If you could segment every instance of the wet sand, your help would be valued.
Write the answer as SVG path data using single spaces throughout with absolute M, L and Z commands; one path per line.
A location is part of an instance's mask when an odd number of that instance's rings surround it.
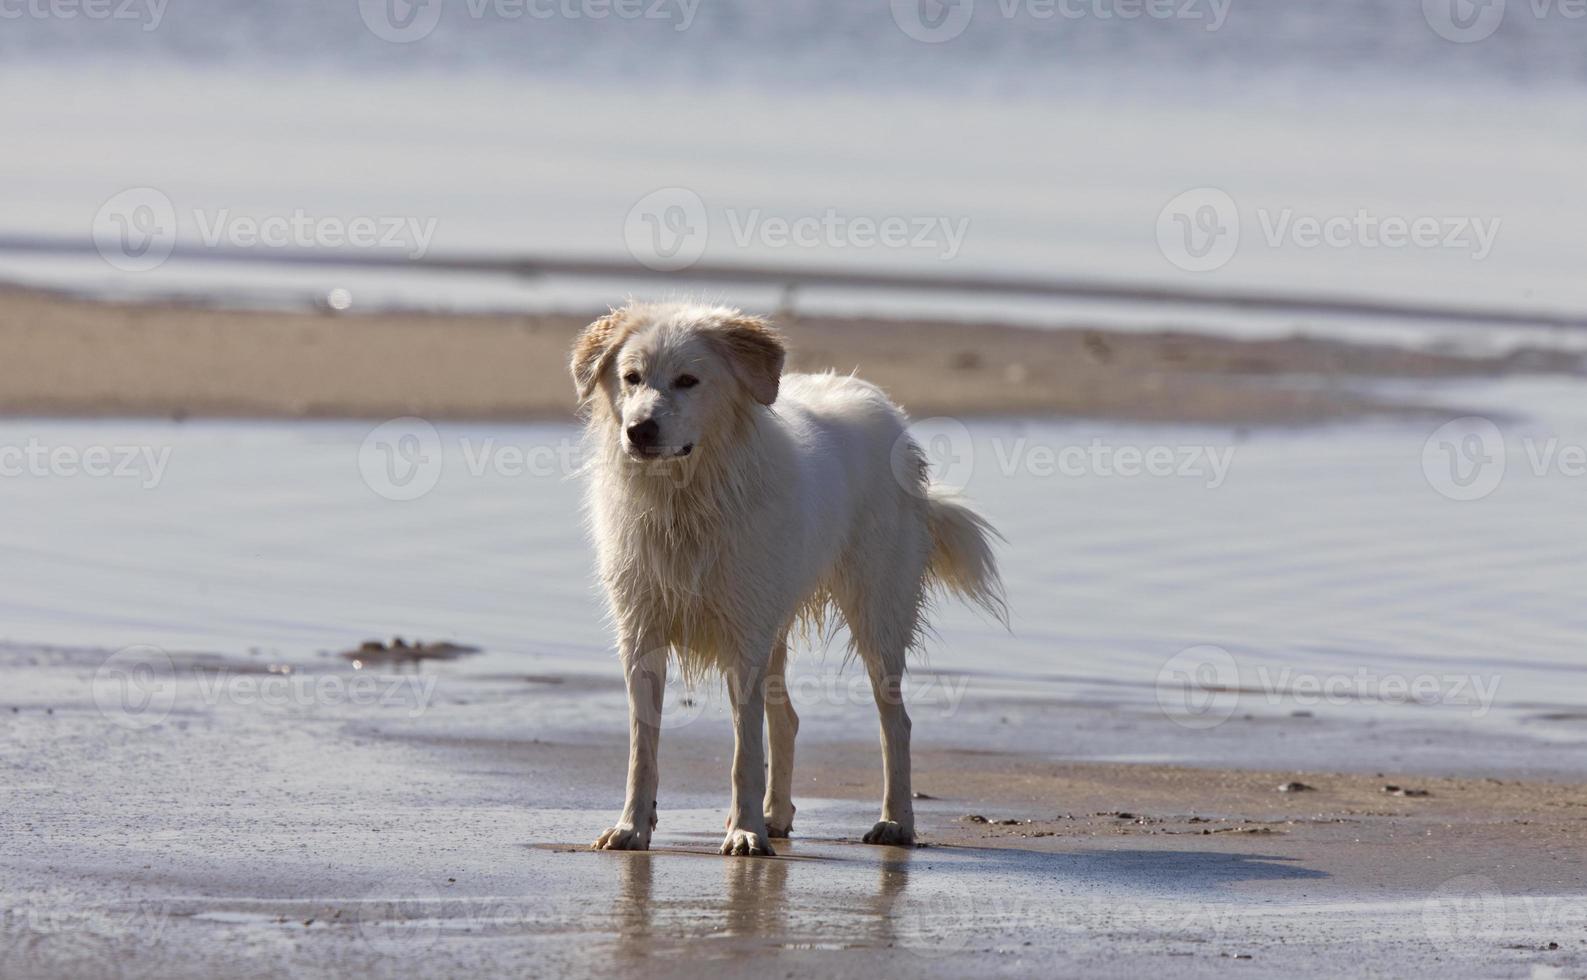
M 16 287 L 0 289 L 0 414 L 56 415 L 382 418 L 411 415 L 435 419 L 565 419 L 573 412 L 566 362 L 574 336 L 594 315 L 353 314 L 262 312 L 98 302 Z M 1499 357 L 1471 357 L 1310 339 L 1238 340 L 1172 332 L 1140 333 L 1074 329 L 1038 330 L 1003 325 L 797 316 L 781 322 L 793 345 L 793 369 L 857 371 L 883 386 L 916 417 L 936 415 L 1058 415 L 1152 421 L 1289 424 L 1376 414 L 1429 413 L 1361 390 L 1362 379 L 1489 377 L 1520 372 L 1581 373 L 1579 355 L 1521 349 Z
M 715 854 L 726 802 L 729 743 L 712 724 L 681 724 L 663 733 L 662 823 L 650 854 L 591 853 L 586 846 L 619 806 L 625 753 L 621 726 L 557 721 L 592 716 L 617 685 L 611 676 L 468 675 L 444 664 L 397 676 L 424 700 L 361 705 L 333 698 L 355 675 L 339 657 L 291 668 L 313 697 L 269 703 L 244 682 L 289 676 L 262 658 L 179 657 L 135 706 L 105 697 L 122 677 L 101 651 L 0 648 L 9 690 L 0 700 L 4 781 L 0 971 L 7 977 L 442 975 L 677 976 L 1077 975 L 1574 976 L 1587 967 L 1586 785 L 1583 778 L 1431 777 L 1410 772 L 1261 770 L 1233 764 L 1200 768 L 1064 760 L 1070 749 L 1057 729 L 1024 752 L 963 749 L 965 731 L 996 722 L 1001 705 L 975 701 L 955 720 L 916 724 L 921 848 L 873 848 L 855 842 L 873 817 L 880 781 L 874 744 L 824 735 L 817 710 L 801 732 L 794 835 L 773 859 L 724 859 Z M 1369 767 L 1390 741 L 1421 738 L 1288 718 L 1286 735 L 1334 741 L 1342 760 Z M 1137 745 L 1130 723 L 1118 725 L 1119 751 Z
M 661 824 L 651 854 L 597 854 L 586 847 L 620 807 L 626 750 L 616 665 L 591 655 L 587 671 L 521 669 L 515 649 L 439 662 L 272 653 L 178 657 L 165 673 L 140 674 L 102 651 L 0 646 L 0 906 L 0 977 L 549 975 L 568 976 L 1121 976 L 1573 976 L 1587 971 L 1587 768 L 1569 704 L 1522 707 L 1564 720 L 1493 727 L 1411 706 L 1360 713 L 1261 700 L 1205 732 L 1183 729 L 1142 698 L 1093 687 L 1074 701 L 991 665 L 964 694 L 915 715 L 920 848 L 871 848 L 856 842 L 874 818 L 881 774 L 866 703 L 802 704 L 794 836 L 768 861 L 718 857 L 731 739 L 709 711 L 663 733 Z M 41 495 L 62 492 L 125 534 L 85 524 L 81 541 L 17 539 L 28 564 L 11 601 L 39 624 L 132 642 L 172 624 L 202 622 L 242 650 L 259 634 L 357 644 L 358 623 L 402 614 L 466 645 L 488 620 L 498 641 L 530 628 L 526 651 L 588 652 L 568 609 L 597 628 L 561 537 L 504 540 L 498 527 L 540 497 L 516 483 L 498 500 L 469 480 L 443 485 L 430 513 L 371 508 L 354 463 L 361 429 L 349 438 L 251 443 L 246 465 L 204 446 L 236 434 L 196 432 L 197 454 L 157 499 L 87 483 L 15 483 L 17 509 L 50 515 Z M 0 411 L 12 414 L 285 417 L 567 418 L 565 352 L 583 317 L 337 316 L 124 306 L 0 291 Z M 1486 360 L 1305 340 L 1247 342 L 1187 336 L 803 318 L 787 325 L 799 368 L 855 368 L 886 385 L 916 414 L 1045 414 L 1248 425 L 1431 411 L 1394 403 L 1370 381 L 1579 371 L 1572 357 L 1528 352 Z M 1271 583 L 1296 592 L 1284 636 L 1302 636 L 1329 582 L 1360 579 L 1317 558 L 1320 582 L 1259 576 L 1193 535 L 1182 545 L 1151 539 L 1139 591 L 1187 594 L 1159 565 L 1218 582 L 1217 603 L 1272 605 Z M 1050 589 L 1045 554 L 1090 554 L 1086 577 L 1129 557 L 1129 518 L 1160 512 L 1153 496 L 1094 531 L 1064 524 L 1015 535 L 1023 575 Z M 1037 641 L 1069 652 L 1112 649 L 1041 619 L 1030 604 Z M 1140 603 L 1129 619 L 1170 624 L 1176 650 L 1193 612 Z M 226 547 L 171 529 L 257 528 Z M 282 462 L 277 452 L 342 475 L 357 495 Z M 1510 535 L 1534 574 L 1553 574 L 1528 537 Z M 1415 551 L 1403 579 L 1431 589 L 1423 570 L 1442 565 Z M 1325 485 L 1382 508 L 1383 486 Z M 984 494 L 1012 514 L 1037 514 L 1028 497 Z M 529 513 L 571 515 L 574 502 L 549 495 Z M 544 612 L 502 581 L 541 583 Z M 291 500 L 293 538 L 264 519 Z M 1418 460 L 1426 429 L 1409 426 L 1404 459 Z M 1415 644 L 1447 655 L 1452 639 L 1437 632 Z M 318 512 L 295 495 L 335 488 Z M 1244 616 L 1229 629 L 1260 638 L 1260 622 Z M 390 698 L 357 703 L 359 682 Z M 546 564 L 520 567 L 505 555 L 536 554 Z M 1065 592 L 1085 607 L 1084 581 Z

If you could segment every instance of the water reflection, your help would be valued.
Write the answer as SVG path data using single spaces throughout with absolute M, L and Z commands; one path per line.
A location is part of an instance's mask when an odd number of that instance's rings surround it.
M 788 912 L 787 888 L 791 862 L 783 860 L 729 859 L 723 863 L 726 903 L 722 932 L 730 936 L 778 939 L 786 932 Z
M 846 948 L 899 949 L 930 958 L 1065 933 L 1137 931 L 1195 934 L 1216 930 L 1219 914 L 1230 913 L 1229 886 L 1248 881 L 1317 879 L 1327 876 L 1288 858 L 1265 855 L 1136 850 L 1065 853 L 949 847 L 914 850 L 814 846 L 800 853 L 789 847 L 776 859 L 719 859 L 712 855 L 664 851 L 611 855 L 618 865 L 617 894 L 603 926 L 612 930 L 618 959 L 726 957 L 771 948 L 826 950 Z M 598 887 L 591 887 L 590 904 L 597 902 Z
M 620 856 L 621 875 L 619 900 L 614 911 L 618 942 L 617 952 L 620 957 L 630 959 L 643 958 L 648 954 L 654 924 L 652 906 L 655 873 L 654 868 L 655 855 L 648 852 L 634 852 Z

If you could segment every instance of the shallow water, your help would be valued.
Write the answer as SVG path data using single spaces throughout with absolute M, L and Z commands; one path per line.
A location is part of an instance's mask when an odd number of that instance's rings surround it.
M 990 962 L 1012 977 L 1080 970 L 1089 975 L 1138 976 L 1142 962 L 1170 963 L 1176 975 L 1218 975 L 1233 956 L 1293 960 L 1296 975 L 1334 976 L 1340 954 L 1394 964 L 1384 976 L 1446 975 L 1445 957 L 1476 958 L 1489 976 L 1521 975 L 1553 939 L 1565 942 L 1555 961 L 1574 964 L 1586 907 L 1553 879 L 1496 884 L 1505 875 L 1459 847 L 1386 879 L 1316 859 L 1318 827 L 1293 828 L 1297 836 L 1073 836 L 1050 849 L 1004 838 L 995 846 L 865 847 L 852 837 L 875 817 L 873 801 L 801 795 L 798 837 L 777 843 L 778 859 L 719 859 L 724 764 L 698 730 L 668 742 L 696 773 L 670 772 L 655 850 L 647 854 L 589 852 L 585 844 L 620 795 L 621 726 L 611 725 L 600 742 L 579 743 L 562 722 L 539 717 L 553 699 L 520 691 L 500 703 L 513 737 L 491 741 L 466 734 L 485 711 L 450 700 L 469 685 L 449 684 L 448 700 L 426 716 L 448 740 L 415 739 L 395 711 L 342 706 L 290 717 L 250 704 L 183 705 L 164 725 L 138 730 L 89 706 L 89 669 L 69 663 L 22 670 L 7 661 L 7 677 L 55 688 L 6 722 L 0 757 L 9 773 L 0 826 L 30 846 L 9 850 L 0 891 L 0 969 L 6 976 L 337 975 L 354 968 L 375 976 L 411 976 L 415 962 L 457 973 L 517 963 L 567 976 L 682 975 L 706 960 L 730 975 L 764 974 L 766 955 L 801 975 L 908 967 L 924 976 L 958 976 Z M 919 802 L 926 824 L 945 828 L 975 804 L 962 798 Z M 1344 841 L 1363 830 L 1350 820 L 1328 831 Z M 558 733 L 554 745 L 528 738 L 540 724 Z M 1040 815 L 1073 801 L 1016 804 Z M 1408 814 L 1402 834 L 1436 832 Z M 843 782 L 874 778 L 846 766 Z
M 1061 850 L 938 845 L 919 849 L 865 847 L 846 839 L 874 814 L 869 804 L 803 797 L 799 838 L 778 842 L 779 858 L 725 860 L 713 855 L 721 811 L 708 803 L 672 805 L 651 853 L 595 853 L 584 848 L 597 804 L 574 791 L 556 806 L 535 803 L 567 792 L 541 774 L 416 764 L 399 742 L 339 744 L 349 754 L 335 777 L 307 763 L 325 744 L 290 728 L 243 719 L 243 738 L 207 760 L 197 794 L 150 778 L 159 770 L 127 749 L 156 742 L 185 746 L 238 726 L 236 712 L 108 744 L 104 724 L 87 713 L 43 722 L 36 712 L 12 729 L 63 744 L 71 725 L 97 749 L 54 759 L 78 779 L 31 790 L 22 808 L 29 830 L 47 821 L 49 832 L 0 889 L 8 913 L 0 922 L 0 966 L 8 976 L 207 976 L 219 968 L 241 976 L 412 975 L 415 963 L 478 972 L 514 963 L 567 976 L 682 976 L 707 967 L 727 975 L 763 975 L 767 956 L 792 975 L 829 975 L 847 966 L 949 977 L 992 966 L 1009 977 L 1081 969 L 1088 975 L 1137 976 L 1143 962 L 1171 965 L 1177 976 L 1223 975 L 1231 958 L 1295 960 L 1295 975 L 1333 976 L 1340 954 L 1395 964 L 1385 976 L 1442 975 L 1450 956 L 1522 977 L 1551 939 L 1570 935 L 1584 916 L 1580 896 L 1504 891 L 1481 875 L 1387 883 L 1340 880 L 1278 841 L 1230 849 L 1205 839 L 1073 842 Z M 1577 943 L 1549 959 L 1574 963 Z
M 912 4 L 644 3 L 662 16 L 613 17 L 531 14 L 514 2 L 286 4 L 231 1 L 170 6 L 161 20 L 13 16 L 0 43 L 0 128 L 30 135 L 8 146 L 0 186 L 0 235 L 47 235 L 87 244 L 94 228 L 147 216 L 116 195 L 147 187 L 170 204 L 172 237 L 186 246 L 235 241 L 236 220 L 392 218 L 429 226 L 430 235 L 404 234 L 379 254 L 572 256 L 647 262 L 647 236 L 687 218 L 682 244 L 708 262 L 946 275 L 1030 276 L 1220 292 L 1270 291 L 1569 313 L 1587 309 L 1575 234 L 1587 218 L 1578 179 L 1587 156 L 1580 115 L 1587 22 L 1548 2 L 1493 4 L 1503 23 L 1481 43 L 1453 44 L 1435 30 L 1439 1 L 1362 0 L 1330 4 L 1186 2 L 1147 5 L 1183 16 L 1120 16 L 1130 2 L 916 4 L 917 9 L 974 12 L 965 32 L 942 43 L 922 43 L 906 30 Z M 124 272 L 92 252 L 75 261 L 0 255 L 0 275 L 114 294 L 226 296 L 231 302 L 309 303 L 346 287 L 358 306 L 592 310 L 641 284 L 564 278 L 364 275 L 336 270 L 169 262 L 150 271 Z M 1241 323 L 1176 309 L 1019 302 L 814 288 L 799 295 L 802 308 L 1027 320 L 1112 320 L 1230 330 Z M 1191 188 L 1217 188 L 1231 200 L 1219 218 L 1238 233 L 1227 265 L 1208 271 L 1186 270 L 1172 222 L 1206 213 L 1169 204 Z M 1411 248 L 1351 229 L 1326 245 L 1287 232 L 1308 219 L 1353 221 L 1361 213 L 1372 223 L 1425 219 L 1494 231 L 1484 246 L 1465 231 Z M 366 19 L 384 9 L 438 14 L 434 31 L 407 44 L 384 40 Z M 938 230 L 892 247 L 844 229 L 898 219 Z M 778 305 L 781 290 L 673 279 L 761 309 Z M 1280 315 L 1259 329 L 1361 329 L 1329 317 Z M 793 241 L 764 231 L 778 222 L 827 222 L 841 229 Z
M 1351 719 L 1581 741 L 1587 702 L 1582 644 L 1587 557 L 1572 534 L 1587 477 L 1572 474 L 1561 450 L 1541 475 L 1532 468 L 1546 446 L 1587 446 L 1587 425 L 1574 383 L 1532 381 L 1437 388 L 1439 401 L 1535 405 L 1534 417 L 1504 423 L 1504 479 L 1483 499 L 1456 501 L 1438 491 L 1443 456 L 1427 456 L 1435 423 L 1375 422 L 1299 431 L 1120 425 L 1112 422 L 923 421 L 918 428 L 944 482 L 962 485 L 1009 540 L 1002 554 L 1012 613 L 1009 631 L 955 604 L 944 604 L 914 689 L 917 716 L 951 720 L 963 705 L 1035 719 L 1063 704 L 1165 715 L 1185 732 L 1210 730 L 1226 719 L 1308 713 L 1334 723 Z M 0 426 L 0 446 L 33 453 L 0 457 L 10 469 L 41 459 L 39 472 L 0 478 L 0 501 L 13 519 L 0 528 L 0 638 L 17 643 L 216 652 L 321 669 L 347 669 L 338 654 L 374 637 L 464 643 L 486 651 L 431 670 L 603 678 L 603 686 L 567 700 L 558 718 L 572 728 L 618 716 L 623 706 L 579 517 L 578 433 L 567 425 L 309 423 L 9 420 Z M 860 676 L 842 669 L 842 637 L 825 653 L 799 655 L 795 695 L 826 706 L 868 700 Z M 95 447 L 121 476 L 73 472 L 68 451 Z M 677 691 L 677 705 L 720 716 L 718 693 Z M 1187 757 L 1172 741 L 1116 747 L 1162 759 Z M 1163 475 L 1124 475 L 1132 461 L 1164 465 Z M 868 712 L 858 711 L 849 730 L 868 730 Z

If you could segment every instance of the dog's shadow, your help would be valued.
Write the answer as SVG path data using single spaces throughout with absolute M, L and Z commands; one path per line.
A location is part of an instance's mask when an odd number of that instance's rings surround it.
M 1102 885 L 1149 887 L 1162 892 L 1189 894 L 1217 890 L 1238 882 L 1328 878 L 1328 873 L 1301 866 L 1296 858 L 1272 855 L 1180 850 L 1128 849 L 1099 851 L 1059 852 L 951 845 L 903 853 L 902 865 L 931 863 L 930 851 L 972 856 L 975 860 L 954 862 L 950 873 L 1035 878 L 1051 881 L 1055 878 L 1077 879 Z

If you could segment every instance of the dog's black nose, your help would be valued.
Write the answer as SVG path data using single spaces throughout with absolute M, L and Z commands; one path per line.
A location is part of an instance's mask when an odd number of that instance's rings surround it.
M 654 447 L 659 433 L 659 424 L 652 419 L 629 426 L 626 431 L 627 437 L 632 445 L 640 449 L 649 449 Z

